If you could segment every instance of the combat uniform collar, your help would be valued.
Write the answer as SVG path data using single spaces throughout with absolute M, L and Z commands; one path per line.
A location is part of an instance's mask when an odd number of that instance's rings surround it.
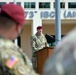
M 39 35 L 37 34 L 39 33 L 34 34 L 37 36 L 42 36 L 44 34 Z

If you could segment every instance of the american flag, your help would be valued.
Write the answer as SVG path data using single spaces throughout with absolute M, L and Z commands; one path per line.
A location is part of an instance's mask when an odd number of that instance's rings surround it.
M 14 56 L 11 56 L 6 62 L 6 66 L 11 69 L 12 69 L 17 62 L 18 62 L 18 58 Z

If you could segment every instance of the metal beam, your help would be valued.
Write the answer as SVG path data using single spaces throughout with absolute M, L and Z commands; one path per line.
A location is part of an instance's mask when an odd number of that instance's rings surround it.
M 55 0 L 55 26 L 56 38 L 55 36 L 56 40 L 56 44 L 60 42 L 61 42 L 61 24 L 60 11 L 60 0 Z

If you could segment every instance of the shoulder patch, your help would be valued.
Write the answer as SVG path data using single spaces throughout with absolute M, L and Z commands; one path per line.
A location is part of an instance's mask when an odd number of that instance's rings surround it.
M 18 72 L 22 75 L 26 75 L 27 74 L 28 75 L 29 73 L 30 72 L 26 69 L 28 68 L 21 65 L 19 65 L 18 68 Z
M 12 56 L 6 61 L 5 65 L 10 69 L 12 69 L 18 61 L 18 58 L 14 56 Z

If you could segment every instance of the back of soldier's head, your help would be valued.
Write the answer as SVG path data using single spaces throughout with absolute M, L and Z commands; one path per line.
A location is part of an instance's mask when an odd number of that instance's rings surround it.
M 1 6 L 0 11 L 0 22 L 1 24 L 0 25 L 6 25 L 4 26 L 9 25 L 11 26 L 13 22 L 14 23 L 16 24 L 14 25 L 22 25 L 20 26 L 24 25 L 25 19 L 25 14 L 23 8 L 21 6 L 14 4 L 5 4 Z
M 55 50 L 53 55 L 49 57 L 49 60 L 48 58 L 43 68 L 43 75 L 76 75 L 76 29 L 75 27 L 74 31 L 73 31 L 66 36 L 58 46 L 56 46 L 54 50 Z

